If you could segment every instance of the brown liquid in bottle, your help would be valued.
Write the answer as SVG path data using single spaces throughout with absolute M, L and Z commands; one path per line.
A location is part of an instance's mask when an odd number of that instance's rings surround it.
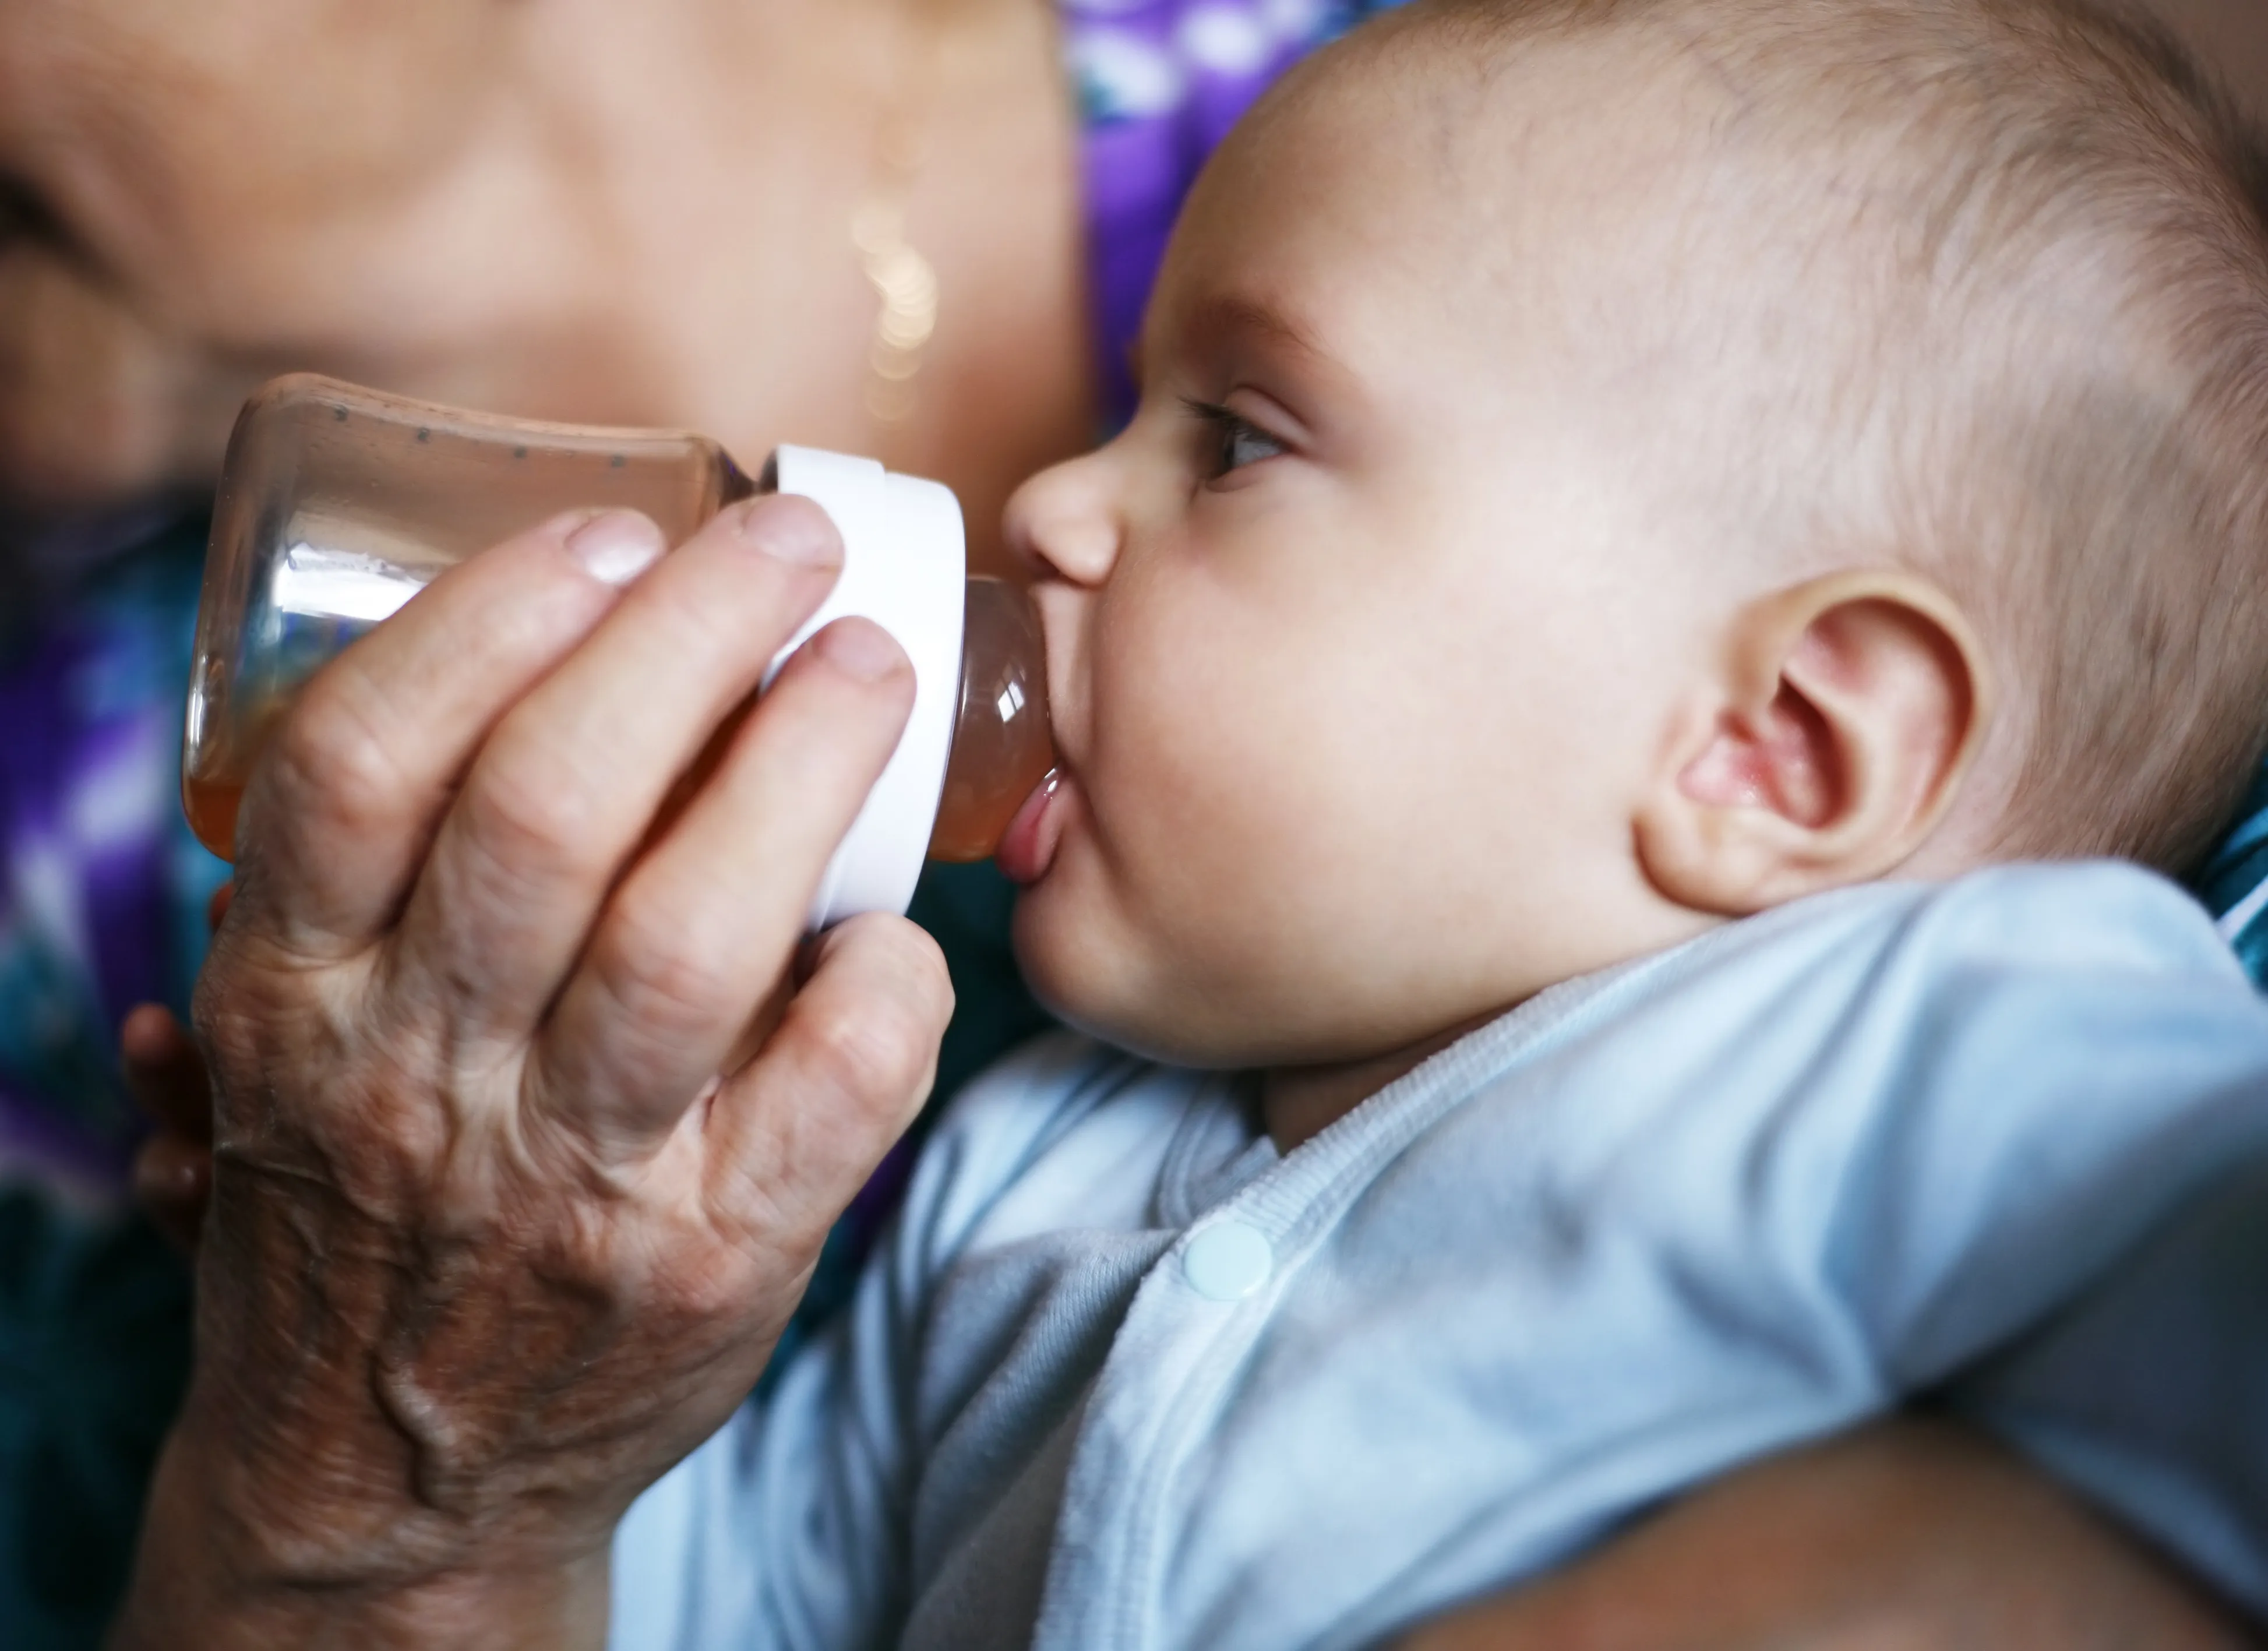
M 185 813 L 194 835 L 207 849 L 224 859 L 232 859 L 236 825 L 245 790 L 242 782 L 217 782 L 191 777 L 184 779 L 183 792 Z
M 230 859 L 244 791 L 256 759 L 308 675 L 447 567 L 569 508 L 634 507 L 653 518 L 671 543 L 681 542 L 723 506 L 755 489 L 716 443 L 682 432 L 590 429 L 493 417 L 405 400 L 305 374 L 264 386 L 240 415 L 225 464 L 202 592 L 183 764 L 184 811 L 199 841 Z M 1051 767 L 1041 636 L 1027 598 L 1004 580 L 968 580 L 958 719 L 930 849 L 932 859 L 969 860 L 988 858 L 1020 804 Z M 681 805 L 722 754 L 716 739 L 672 796 Z
M 1053 749 L 1043 737 L 1044 716 L 1019 726 L 1016 714 L 1035 697 L 1044 707 L 1045 683 L 1021 668 L 1019 657 L 994 651 L 980 652 L 968 643 L 958 726 L 930 846 L 930 859 L 948 863 L 978 862 L 990 856 L 1016 811 L 1053 767 Z M 199 842 L 223 859 L 232 859 L 235 829 L 247 784 L 241 774 L 217 779 L 192 773 L 183 778 L 183 801 L 188 822 Z M 1006 581 L 981 578 L 970 579 L 968 624 L 1036 627 L 1026 600 Z M 721 763 L 729 726 L 710 743 L 662 812 L 664 822 L 674 816 Z M 259 737 L 245 741 L 244 775 L 267 741 Z M 1026 658 L 1040 657 L 1036 640 Z M 273 714 L 261 721 L 272 727 Z
M 993 578 L 969 579 L 964 615 L 963 668 L 955 733 L 928 854 L 932 859 L 953 862 L 979 861 L 992 855 L 1016 811 L 1053 767 L 1055 758 L 1048 727 L 1043 642 L 1029 598 L 1014 586 Z

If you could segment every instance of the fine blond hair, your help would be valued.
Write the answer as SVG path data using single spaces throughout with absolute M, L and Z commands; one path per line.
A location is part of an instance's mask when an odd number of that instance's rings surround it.
M 2021 742 L 1989 848 L 1993 856 L 2120 855 L 2176 873 L 2195 865 L 2226 824 L 2268 741 L 2268 152 L 2181 48 L 2155 23 L 2079 0 L 1422 0 L 1377 29 L 1380 44 L 1451 41 L 1460 63 L 1507 42 L 1601 34 L 1694 58 L 1738 92 L 1743 122 L 1775 132 L 1806 244 L 1776 248 L 1795 268 L 1831 241 L 1843 269 L 1861 268 L 1830 300 L 1866 306 L 1872 321 L 1846 329 L 1859 357 L 1805 369 L 1822 387 L 1800 415 L 1849 442 L 1815 437 L 1811 453 L 1869 453 L 1863 486 L 1822 475 L 1798 484 L 1844 494 L 1840 542 L 1891 554 L 1947 586 L 1999 651 L 2006 705 Z

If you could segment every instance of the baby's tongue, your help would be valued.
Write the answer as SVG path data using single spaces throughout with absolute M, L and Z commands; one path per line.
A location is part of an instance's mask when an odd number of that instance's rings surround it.
M 1020 885 L 1028 886 L 1040 881 L 1051 866 L 1061 835 L 1061 817 L 1057 804 L 1062 776 L 1052 770 L 1032 790 L 1009 823 L 1001 838 L 994 858 L 1003 873 Z

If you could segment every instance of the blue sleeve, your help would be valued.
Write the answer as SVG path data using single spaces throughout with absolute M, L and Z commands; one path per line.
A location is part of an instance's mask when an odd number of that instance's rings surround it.
M 1852 1159 L 1829 1257 L 1871 1330 L 1894 1390 L 1941 1392 L 1949 1408 L 1993 1432 L 2177 1557 L 2257 1616 L 2268 1620 L 2268 1011 L 2195 909 L 2141 874 L 2105 866 L 2095 879 L 2091 909 L 2117 920 L 2073 925 L 2058 908 L 2077 872 L 1997 873 L 1973 913 L 1958 893 L 1937 903 L 1952 958 L 1896 1058 L 1908 1069 Z M 2002 967 L 2001 951 L 2033 954 L 2022 967 Z
M 1684 1048 L 1675 1103 L 1646 1133 L 1644 1193 L 1618 1210 L 1624 1226 L 1643 1229 L 1684 1289 L 1688 1344 L 1751 1384 L 1765 1384 L 1776 1362 L 1815 1372 L 1822 1425 L 1844 1426 L 1869 1409 L 1940 1396 L 2268 1620 L 2268 1010 L 2198 904 L 2161 879 L 2110 865 L 2003 867 L 1926 892 L 1898 910 L 1891 889 L 1845 896 L 1849 940 L 1829 914 L 1811 927 L 1816 954 L 1765 946 L 1774 918 L 1755 924 L 1758 969 L 1726 969 L 1719 1036 L 1653 1040 L 1652 1059 Z
M 1896 1390 L 1928 1389 L 2088 1290 L 2236 1166 L 2268 1156 L 2268 1012 L 2198 908 L 2170 886 L 2128 867 L 2020 868 L 1972 879 L 1932 900 L 1887 959 L 1873 991 L 1878 997 L 1904 996 L 1905 951 L 1915 984 L 1901 1013 L 1878 1017 L 1862 1006 L 1830 1058 L 1848 1070 L 1874 1064 L 1881 1076 L 1850 1085 L 1859 1097 L 1826 1235 L 1825 1265 L 1868 1324 Z

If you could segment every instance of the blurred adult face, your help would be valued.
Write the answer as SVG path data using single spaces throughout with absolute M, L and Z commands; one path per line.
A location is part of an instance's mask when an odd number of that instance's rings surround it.
M 785 48 L 806 59 L 824 24 L 906 11 L 828 0 L 686 0 L 629 7 L 595 0 L 11 0 L 0 9 L 0 523 L 111 508 L 165 488 L 208 485 L 242 396 L 273 372 L 313 368 L 437 399 L 540 416 L 694 424 L 742 447 L 784 438 L 869 446 L 875 438 L 814 387 L 856 406 L 858 381 L 831 364 L 858 360 L 871 315 L 856 274 L 812 270 L 813 290 L 777 291 L 750 272 L 766 249 L 840 234 L 813 173 L 839 144 L 814 141 L 812 114 L 780 106 L 841 89 L 799 61 L 784 80 L 751 85 Z M 961 330 L 975 341 L 944 399 L 989 409 L 981 430 L 894 453 L 892 461 L 954 479 L 984 530 L 1012 482 L 1060 452 L 1084 420 L 1083 380 L 1001 386 L 990 320 Z M 1075 227 L 990 224 L 954 200 L 974 244 L 1018 252 L 954 290 L 995 304 L 1011 338 L 1030 344 L 1033 313 L 1061 311 L 1067 343 Z M 2252 0 L 2153 0 L 2244 102 L 2268 112 L 2268 11 Z M 968 170 L 988 199 L 1048 196 L 1050 135 L 1028 122 L 1003 124 Z M 750 295 L 796 300 L 799 337 L 718 365 Z M 688 223 L 724 218 L 755 181 L 792 175 L 792 188 L 723 245 L 686 235 Z M 779 406 L 731 400 L 702 380 L 727 368 L 739 380 L 792 387 Z M 1026 103 L 1043 118 L 1060 90 L 1035 83 Z M 776 143 L 736 150 L 733 138 L 769 124 Z M 972 100 L 993 109 L 1017 100 L 983 85 Z M 843 313 L 809 322 L 820 299 Z M 1045 0 L 993 10 L 1045 11 Z
M 378 8 L 331 0 L 221 0 L 189 8 L 143 0 L 17 0 L 0 12 L 0 488 L 8 506 L 44 515 L 105 505 L 165 484 L 209 481 L 237 402 L 263 376 L 298 365 L 419 383 L 471 400 L 545 400 L 601 365 L 573 327 L 582 302 L 531 166 L 517 176 L 496 129 L 519 117 L 492 85 L 512 9 L 460 0 L 397 0 Z
M 0 560 L 33 525 L 210 484 L 243 396 L 275 372 L 313 369 L 416 396 L 527 416 L 701 429 L 752 463 L 781 439 L 875 453 L 897 468 L 946 480 L 962 497 L 978 561 L 995 556 L 1000 506 L 1019 480 L 1085 443 L 1093 422 L 1074 133 L 1049 0 L 11 0 L 0 8 Z M 877 301 L 850 232 L 877 181 L 879 133 L 917 113 L 924 145 L 907 222 L 947 295 L 910 420 L 883 426 L 865 404 Z

